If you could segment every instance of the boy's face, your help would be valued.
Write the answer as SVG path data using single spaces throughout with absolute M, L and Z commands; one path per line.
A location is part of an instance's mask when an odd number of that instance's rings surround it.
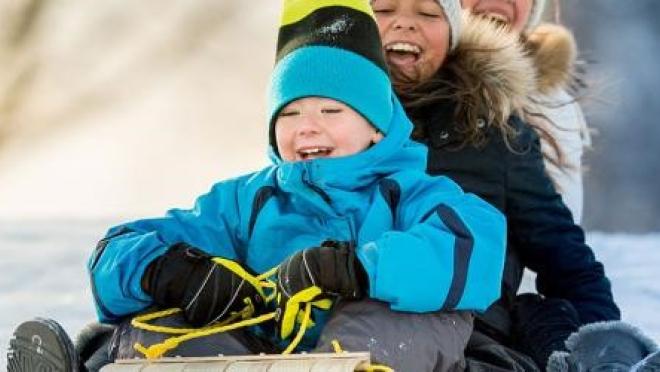
M 338 157 L 351 155 L 363 151 L 372 144 L 380 141 L 384 137 L 364 117 L 346 105 L 336 100 L 318 97 L 306 97 L 290 103 L 281 110 L 275 122 L 275 133 L 278 150 L 282 159 L 288 161 L 300 161 L 326 157 Z
M 494 18 L 510 26 L 513 31 L 520 32 L 524 29 L 530 16 L 533 0 L 462 0 L 462 4 L 463 8 L 471 10 L 472 13 L 479 14 L 484 14 Z
M 387 62 L 389 66 L 413 81 L 424 81 L 434 75 L 444 62 L 449 48 L 449 26 L 442 7 L 434 0 L 373 0 L 371 4 L 375 14 L 381 37 Z

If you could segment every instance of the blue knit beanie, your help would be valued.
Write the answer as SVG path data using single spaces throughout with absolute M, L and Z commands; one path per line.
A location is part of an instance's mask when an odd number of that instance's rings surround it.
M 275 68 L 271 75 L 268 98 L 269 134 L 270 144 L 276 152 L 274 125 L 279 111 L 292 101 L 306 97 L 315 96 L 333 99 L 342 102 L 358 112 L 383 134 L 387 134 L 393 113 L 393 92 L 382 50 L 382 46 L 376 21 L 368 0 L 285 0 L 279 32 Z

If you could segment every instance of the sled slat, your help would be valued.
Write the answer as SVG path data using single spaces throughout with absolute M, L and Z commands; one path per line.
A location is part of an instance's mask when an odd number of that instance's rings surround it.
M 268 372 L 306 372 L 310 371 L 317 362 L 316 360 L 285 360 L 274 362 Z
M 359 365 L 363 364 L 364 359 L 359 359 L 335 359 L 317 360 L 313 367 L 308 372 L 334 372 L 355 371 Z
M 353 372 L 361 365 L 369 362 L 369 353 L 363 353 L 319 354 L 312 353 L 308 354 L 280 355 L 262 355 L 207 357 L 195 358 L 187 357 L 167 358 L 151 361 L 140 359 L 119 360 L 102 368 L 100 372 L 153 372 L 157 371 L 170 372 L 297 372 Z
M 226 372 L 227 365 L 228 367 L 231 362 L 201 362 L 197 363 L 186 363 L 183 371 L 188 372 Z

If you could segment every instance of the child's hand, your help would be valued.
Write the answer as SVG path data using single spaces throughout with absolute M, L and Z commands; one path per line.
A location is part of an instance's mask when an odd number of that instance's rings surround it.
M 242 310 L 246 305 L 246 298 L 258 309 L 263 308 L 264 300 L 252 283 L 258 282 L 252 275 L 247 273 L 238 263 L 230 260 L 224 260 L 228 265 L 223 265 L 212 261 L 212 257 L 204 252 L 184 243 L 178 243 L 170 248 L 167 253 L 157 259 L 149 265 L 142 279 L 142 286 L 145 292 L 153 297 L 155 303 L 164 307 L 178 307 L 184 310 L 184 316 L 193 326 L 202 326 L 224 319 L 234 312 Z
M 326 241 L 320 246 L 297 252 L 286 259 L 278 266 L 277 282 L 278 290 L 280 296 L 279 303 L 278 327 L 281 338 L 287 338 L 293 329 L 293 323 L 297 318 L 297 314 L 302 304 L 306 302 L 311 302 L 330 297 L 340 297 L 346 299 L 358 299 L 363 297 L 367 288 L 367 277 L 362 266 L 356 258 L 354 249 L 349 243 L 332 241 Z

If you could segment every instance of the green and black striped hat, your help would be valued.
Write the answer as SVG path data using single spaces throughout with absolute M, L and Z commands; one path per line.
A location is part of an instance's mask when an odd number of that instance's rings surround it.
M 279 31 L 275 68 L 271 76 L 268 99 L 268 108 L 271 146 L 275 146 L 274 125 L 278 112 L 290 102 L 305 97 L 316 96 L 334 99 L 351 107 L 363 116 L 382 133 L 387 134 L 393 113 L 393 94 L 376 21 L 368 0 L 285 0 Z

